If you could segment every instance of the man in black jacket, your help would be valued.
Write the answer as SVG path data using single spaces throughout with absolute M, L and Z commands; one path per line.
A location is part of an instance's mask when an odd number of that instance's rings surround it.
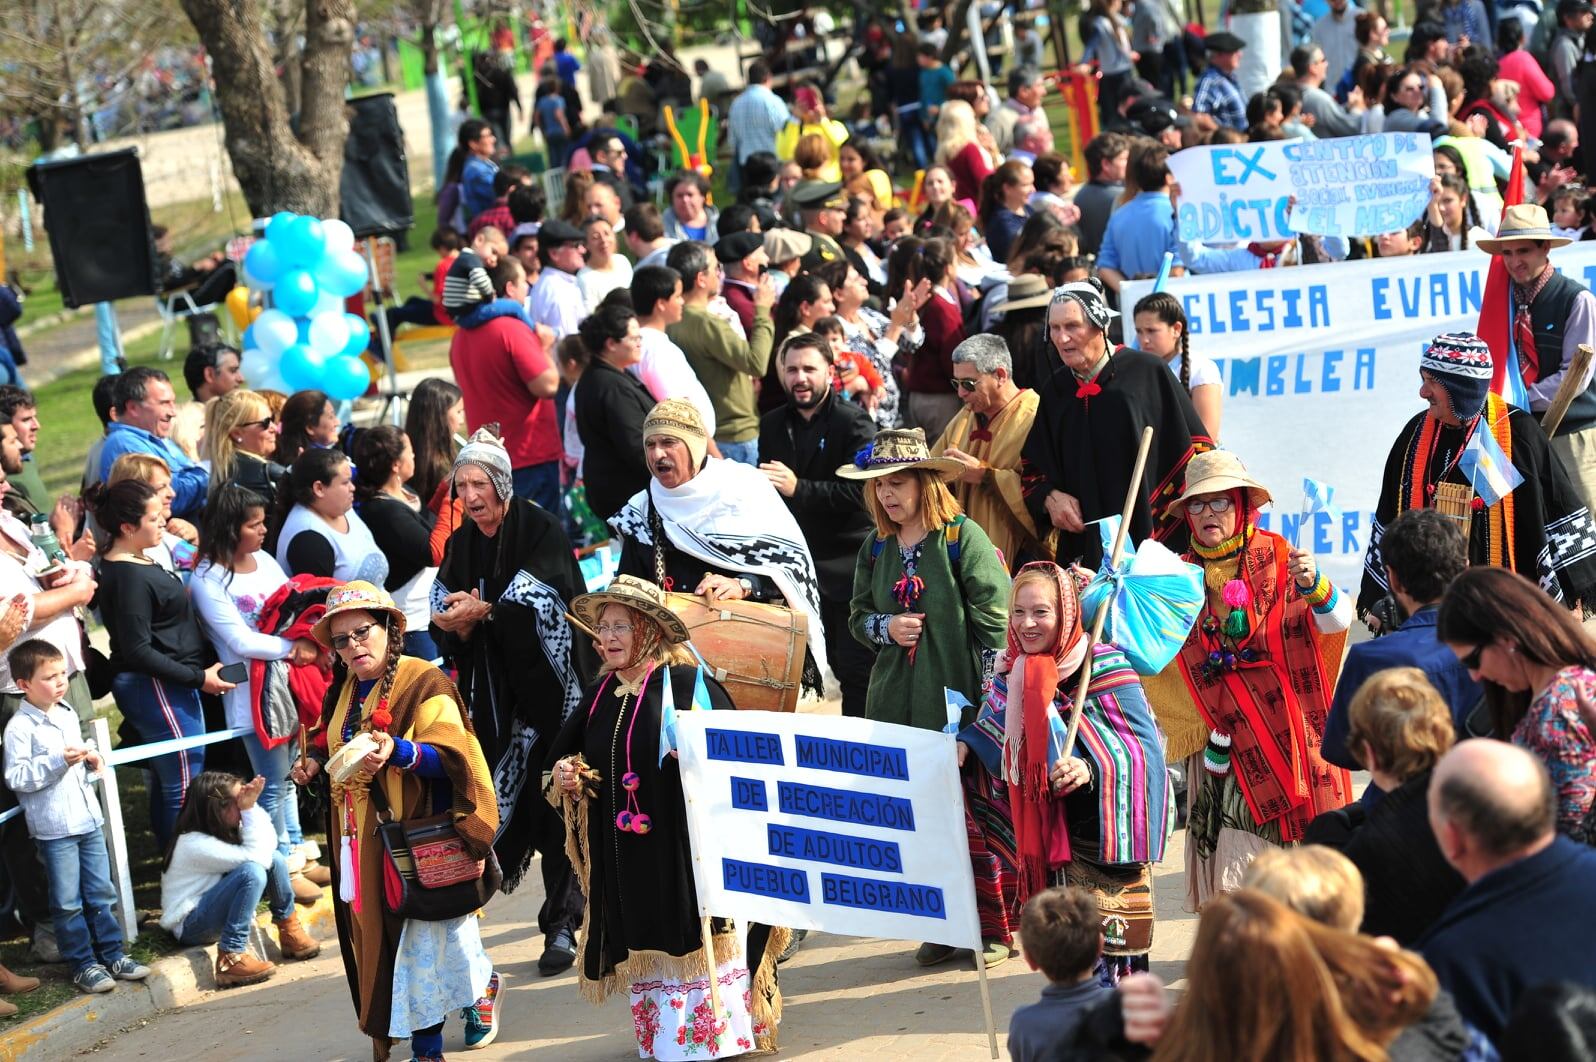
M 860 485 L 838 478 L 835 471 L 870 442 L 876 430 L 873 420 L 861 407 L 841 399 L 832 389 L 832 354 L 828 341 L 812 331 L 788 337 L 777 354 L 777 367 L 788 402 L 761 417 L 759 441 L 760 468 L 785 500 L 809 544 L 818 577 L 822 617 L 832 667 L 841 685 L 844 715 L 862 717 L 874 652 L 854 639 L 848 630 L 848 612 L 856 557 L 873 524 L 863 505 Z

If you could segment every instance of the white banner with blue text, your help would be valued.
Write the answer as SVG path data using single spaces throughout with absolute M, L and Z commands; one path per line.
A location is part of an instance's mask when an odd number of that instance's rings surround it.
M 1272 493 L 1275 503 L 1260 523 L 1311 550 L 1337 585 L 1356 594 L 1369 524 L 1379 496 L 1386 459 L 1400 429 L 1426 405 L 1418 396 L 1420 355 L 1426 343 L 1438 334 L 1476 329 L 1490 256 L 1472 251 L 1172 278 L 1165 289 L 1180 300 L 1191 325 L 1190 349 L 1217 361 L 1223 378 L 1222 441 Z M 1552 252 L 1554 267 L 1590 288 L 1596 280 L 1596 243 L 1576 243 Z M 1302 526 L 1302 486 L 1305 476 L 1334 487 L 1337 512 L 1314 512 Z M 1133 281 L 1121 289 L 1128 330 L 1136 301 L 1151 291 L 1152 281 Z
M 1190 147 L 1169 157 L 1168 165 L 1180 187 L 1177 214 L 1179 238 L 1218 246 L 1289 239 L 1298 232 L 1343 237 L 1367 237 L 1400 230 L 1417 220 L 1428 205 L 1434 166 L 1429 137 L 1415 133 L 1385 133 L 1308 141 L 1295 139 L 1260 143 Z
M 676 725 L 700 913 L 788 927 L 980 949 L 980 938 L 954 739 L 950 734 L 856 718 L 749 711 L 680 713 Z

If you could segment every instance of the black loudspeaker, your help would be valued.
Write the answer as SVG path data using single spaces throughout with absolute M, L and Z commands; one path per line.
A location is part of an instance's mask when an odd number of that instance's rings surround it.
M 67 307 L 157 293 L 155 249 L 139 160 L 134 149 L 35 164 L 26 172 L 33 196 L 42 204 L 59 286 Z
M 340 187 L 342 219 L 350 226 L 357 238 L 396 234 L 408 231 L 413 226 L 413 209 L 403 131 L 398 120 L 392 94 L 384 93 L 349 100 L 350 123 Z

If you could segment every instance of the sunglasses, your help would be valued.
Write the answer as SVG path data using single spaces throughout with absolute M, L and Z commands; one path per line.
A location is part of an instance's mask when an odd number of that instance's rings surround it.
M 961 391 L 967 393 L 973 393 L 979 385 L 979 381 L 975 380 L 956 378 L 950 378 L 950 384 L 955 391 Z
M 1479 645 L 1466 655 L 1459 659 L 1466 670 L 1473 671 L 1477 671 L 1481 665 L 1482 656 L 1485 646 Z
M 1210 499 L 1194 499 L 1186 502 L 1186 511 L 1193 516 L 1200 515 L 1205 509 L 1216 514 L 1221 514 L 1230 510 L 1232 506 L 1232 501 L 1230 497 L 1221 495 Z
M 238 426 L 242 429 L 253 428 L 257 428 L 264 431 L 273 426 L 275 422 L 273 418 L 269 417 L 261 420 L 244 423 Z
M 377 624 L 369 623 L 350 630 L 346 635 L 334 635 L 331 639 L 332 647 L 336 650 L 341 651 L 346 649 L 354 642 L 366 644 Z

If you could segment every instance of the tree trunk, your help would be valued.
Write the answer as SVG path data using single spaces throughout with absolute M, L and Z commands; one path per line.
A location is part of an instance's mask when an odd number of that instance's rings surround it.
M 239 184 L 254 216 L 263 217 L 284 210 L 325 218 L 338 216 L 339 185 L 348 126 L 344 96 L 353 37 L 353 5 L 351 0 L 308 0 L 305 45 L 302 63 L 301 115 L 296 137 L 262 29 L 263 17 L 259 0 L 180 0 L 212 60 L 216 98 L 222 114 L 228 152 Z

